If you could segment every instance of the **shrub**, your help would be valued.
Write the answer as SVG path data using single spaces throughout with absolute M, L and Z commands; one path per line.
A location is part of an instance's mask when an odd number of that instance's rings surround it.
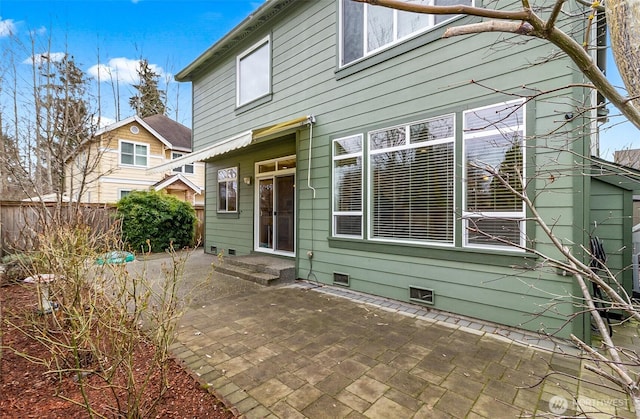
M 123 239 L 134 250 L 147 250 L 147 240 L 153 251 L 161 251 L 167 249 L 172 245 L 176 249 L 194 244 L 195 227 L 197 220 L 195 211 L 191 205 L 172 196 L 164 193 L 153 191 L 148 192 L 136 191 L 124 197 L 117 204 L 118 213 L 121 218 Z

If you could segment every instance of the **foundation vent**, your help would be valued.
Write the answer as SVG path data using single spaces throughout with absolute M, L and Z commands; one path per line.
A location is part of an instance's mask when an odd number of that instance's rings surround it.
M 217 246 L 210 246 L 210 252 L 214 254 L 217 254 L 218 253 Z
M 349 287 L 350 278 L 348 274 L 334 272 L 333 275 L 333 284 L 338 285 Z
M 236 254 L 236 250 L 234 249 L 228 249 L 228 255 L 233 256 L 237 255 Z
M 427 304 L 434 304 L 434 291 L 430 289 L 419 288 L 417 287 L 409 287 L 410 296 L 410 300 L 416 302 Z

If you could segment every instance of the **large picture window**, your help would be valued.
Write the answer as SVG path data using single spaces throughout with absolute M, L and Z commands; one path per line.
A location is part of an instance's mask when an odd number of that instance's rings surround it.
M 369 236 L 373 239 L 419 242 L 453 245 L 454 239 L 454 167 L 455 118 L 453 114 L 423 121 L 376 131 L 369 133 L 369 162 L 371 230 Z
M 238 168 L 235 167 L 218 170 L 218 212 L 237 212 L 237 201 L 238 197 L 237 193 L 238 189 Z
M 464 113 L 464 168 L 465 172 L 464 207 L 463 215 L 465 227 L 464 241 L 466 246 L 495 247 L 514 247 L 510 244 L 524 245 L 525 235 L 524 227 L 525 209 L 523 201 L 513 191 L 522 191 L 524 171 L 524 113 L 522 101 L 518 101 L 471 110 Z
M 357 135 L 333 140 L 333 231 L 335 236 L 349 236 L 362 237 L 362 201 L 363 143 L 363 135 Z
M 346 136 L 332 140 L 332 220 L 334 237 L 366 238 L 371 241 L 447 246 L 459 246 L 503 250 L 520 250 L 525 244 L 525 229 L 526 207 L 517 192 L 524 189 L 525 163 L 525 106 L 522 99 L 370 131 L 365 135 Z
M 401 11 L 355 2 L 351 0 L 341 0 L 341 61 L 341 65 L 346 65 L 386 47 L 424 31 L 453 17 L 453 15 L 434 15 Z M 473 0 L 404 0 L 409 3 L 429 5 L 439 5 L 443 6 L 456 4 L 473 5 Z
M 141 144 L 130 142 L 124 141 L 120 141 L 120 164 L 125 165 L 144 167 L 147 167 L 148 155 L 148 144 Z
M 271 89 L 271 55 L 270 40 L 268 36 L 253 46 L 237 58 L 237 106 L 241 106 L 266 95 L 270 93 Z

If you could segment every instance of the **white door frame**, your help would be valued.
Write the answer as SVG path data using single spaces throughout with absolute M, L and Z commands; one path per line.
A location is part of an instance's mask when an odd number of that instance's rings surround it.
M 273 159 L 257 162 L 255 163 L 254 214 L 254 250 L 258 252 L 291 256 L 296 256 L 296 236 L 297 214 L 296 189 L 296 170 L 295 163 L 291 168 L 292 159 L 294 163 L 297 156 L 291 155 Z M 276 250 L 277 243 L 276 202 L 276 196 L 277 191 L 275 186 L 277 178 L 283 176 L 293 176 L 293 203 L 294 207 L 293 222 L 293 232 L 292 243 L 293 251 Z M 273 193 L 272 205 L 274 212 L 271 216 L 272 220 L 271 225 L 273 229 L 272 234 L 272 243 L 271 247 L 260 247 L 261 219 L 260 206 L 260 180 L 272 180 Z

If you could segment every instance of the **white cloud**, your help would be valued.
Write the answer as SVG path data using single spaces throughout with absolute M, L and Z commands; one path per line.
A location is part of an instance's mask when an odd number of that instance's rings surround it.
M 139 81 L 137 70 L 139 67 L 140 60 L 134 59 L 130 59 L 123 57 L 110 59 L 107 64 L 94 65 L 88 69 L 89 75 L 96 79 L 100 79 L 101 82 L 109 82 L 116 81 L 126 84 L 137 84 Z M 167 76 L 164 72 L 162 68 L 154 64 L 149 64 L 150 69 L 160 76 L 161 79 Z
M 11 19 L 2 20 L 1 16 L 0 18 L 0 37 L 5 37 L 10 36 L 16 34 L 16 26 L 15 22 Z
M 103 116 L 99 118 L 95 116 L 93 117 L 92 118 L 92 123 L 100 129 L 104 128 L 117 122 L 115 119 Z
M 37 54 L 28 58 L 23 61 L 23 64 L 30 64 L 28 65 L 37 64 L 41 64 L 47 59 L 51 62 L 56 62 L 60 61 L 67 55 L 63 52 L 54 52 L 52 53 L 43 53 Z

